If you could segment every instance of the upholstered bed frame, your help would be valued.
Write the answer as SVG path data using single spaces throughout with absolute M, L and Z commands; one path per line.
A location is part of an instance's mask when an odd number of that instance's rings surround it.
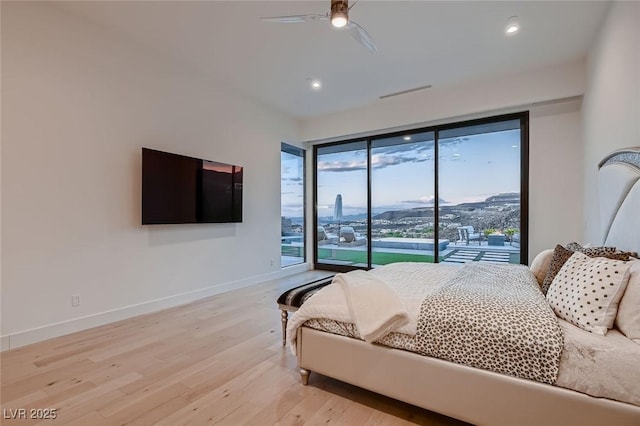
M 603 232 L 603 240 L 604 245 L 616 246 L 625 249 L 637 251 L 640 247 L 640 146 L 616 151 L 606 156 L 599 165 L 598 183 L 599 189 L 601 220 L 601 225 Z
M 359 340 L 319 331 L 306 327 L 299 327 L 297 338 L 297 357 L 303 384 L 307 384 L 310 372 L 316 372 L 433 411 L 478 425 L 629 425 L 640 426 L 640 407 L 607 399 L 592 397 L 576 391 L 478 369 L 383 346 L 369 344 Z M 604 243 L 626 250 L 640 251 L 640 225 L 638 220 L 640 209 L 640 146 L 617 151 L 605 157 L 599 166 L 598 176 Z

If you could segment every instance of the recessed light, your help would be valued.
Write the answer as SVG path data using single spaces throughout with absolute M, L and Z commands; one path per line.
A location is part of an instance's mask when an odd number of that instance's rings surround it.
M 409 141 L 411 140 L 411 136 L 407 135 L 408 136 L 404 136 L 403 138 L 405 141 Z
M 311 88 L 315 90 L 319 90 L 320 89 L 322 85 L 320 81 L 316 79 L 317 80 L 312 80 L 311 84 Z
M 461 155 L 458 153 L 453 154 L 454 157 L 458 157 Z
M 515 145 L 512 145 L 512 148 L 516 148 L 519 146 Z
M 513 35 L 519 32 L 520 27 L 517 16 L 512 16 L 507 20 L 507 24 L 505 28 L 505 34 L 508 35 Z

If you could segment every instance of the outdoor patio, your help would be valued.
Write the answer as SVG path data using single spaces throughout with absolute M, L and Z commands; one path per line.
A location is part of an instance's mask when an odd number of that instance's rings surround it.
M 520 248 L 505 242 L 501 245 L 489 245 L 488 241 L 466 243 L 467 242 L 450 242 L 446 240 L 439 240 L 439 254 L 440 262 L 449 263 L 466 263 L 472 261 L 508 263 L 520 263 Z M 434 256 L 433 245 L 434 239 L 404 238 L 381 238 L 373 241 L 372 246 L 373 265 L 377 266 L 389 263 L 402 261 L 421 262 L 433 262 Z M 318 247 L 320 262 L 329 264 L 362 266 L 366 267 L 367 245 L 346 247 L 333 243 L 326 243 Z M 302 242 L 293 242 L 282 245 L 282 265 L 286 266 L 291 264 L 300 263 L 303 247 Z

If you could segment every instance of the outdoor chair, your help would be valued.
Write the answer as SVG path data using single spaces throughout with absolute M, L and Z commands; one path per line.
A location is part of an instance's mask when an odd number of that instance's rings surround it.
M 334 244 L 338 242 L 338 237 L 333 234 L 327 233 L 323 226 L 318 226 L 317 229 L 317 244 L 320 245 L 330 244 Z
M 359 235 L 354 231 L 353 227 L 348 226 L 340 227 L 340 245 L 357 246 L 362 245 L 366 245 L 367 241 L 366 237 L 363 237 Z
M 317 238 L 318 242 L 328 240 L 326 232 L 323 226 L 318 226 L 317 229 Z
M 463 226 L 457 228 L 459 236 L 459 240 L 469 245 L 470 242 L 477 241 L 481 246 L 483 238 L 483 234 L 479 232 L 475 232 L 474 227 L 472 226 Z

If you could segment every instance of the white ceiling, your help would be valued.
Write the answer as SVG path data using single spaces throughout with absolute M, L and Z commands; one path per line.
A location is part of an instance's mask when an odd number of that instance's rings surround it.
M 329 9 L 330 0 L 319 1 L 259 1 L 159 2 L 151 1 L 129 2 L 64 2 L 64 8 L 103 26 L 119 31 L 136 42 L 173 59 L 189 65 L 296 117 L 308 117 L 366 105 L 377 101 L 379 96 L 430 84 L 436 87 L 446 87 L 484 78 L 520 72 L 585 56 L 606 13 L 608 2 L 580 1 L 487 2 L 375 1 L 360 0 L 350 12 L 350 17 L 366 29 L 378 45 L 378 53 L 371 54 L 357 43 L 344 31 L 332 28 L 327 21 L 296 24 L 262 23 L 260 16 L 324 13 Z M 507 18 L 517 14 L 522 28 L 516 36 L 504 36 Z M 321 91 L 310 91 L 308 78 L 319 78 L 324 85 Z

